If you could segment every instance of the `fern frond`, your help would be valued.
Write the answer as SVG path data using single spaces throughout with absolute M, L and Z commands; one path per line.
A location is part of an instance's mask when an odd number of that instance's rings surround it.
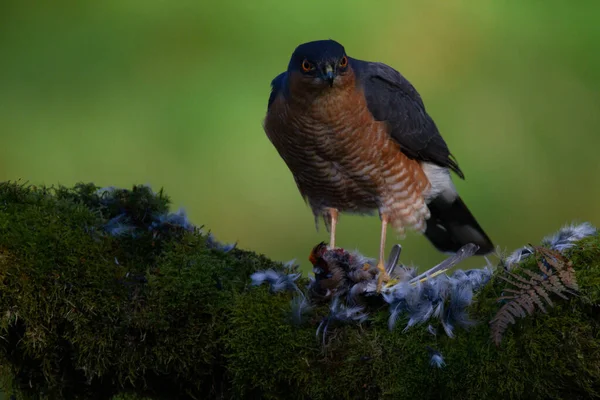
M 533 304 L 534 302 L 543 313 L 547 313 L 546 309 L 543 302 L 541 300 L 540 296 L 542 296 L 552 307 L 552 303 L 546 293 L 541 290 L 537 289 L 540 287 L 535 287 L 532 289 L 530 289 L 529 294 Z M 532 314 L 531 312 L 530 315 Z
M 534 294 L 535 293 L 544 298 L 549 306 L 553 308 L 554 305 L 549 296 L 547 291 L 546 290 L 545 291 L 543 287 L 544 286 L 537 285 L 533 287 Z M 540 308 L 544 313 L 546 312 L 544 308 Z M 545 283 L 541 282 L 542 285 Z
M 522 296 L 518 299 L 516 300 L 518 305 L 525 311 L 528 313 L 526 314 L 532 315 L 535 310 L 535 308 L 533 300 L 531 297 L 531 293 L 527 293 L 530 295 L 528 296 Z
M 540 247 L 541 251 L 544 256 L 543 261 L 556 271 L 559 278 L 560 283 L 569 289 L 575 291 L 579 290 L 576 280 L 572 261 L 568 259 L 559 252 L 551 249 L 547 249 Z M 568 293 L 570 291 L 564 290 Z
M 507 271 L 507 274 L 516 279 L 520 282 L 526 285 L 526 286 L 530 285 L 530 280 L 528 280 L 521 276 L 509 271 Z
M 509 288 L 506 288 L 502 291 L 510 293 L 521 294 L 522 292 L 522 290 L 517 290 Z M 513 295 L 512 297 L 514 297 Z
M 568 292 L 567 288 L 561 283 L 560 278 L 556 275 L 552 275 L 553 276 L 549 276 L 548 280 L 547 281 L 545 281 L 550 283 L 548 289 L 553 292 L 560 297 L 564 299 L 569 299 L 562 293 Z
M 558 271 L 559 270 L 566 268 L 567 261 L 565 257 L 557 251 L 539 246 L 535 248 L 536 252 L 542 256 L 544 263 L 547 263 L 551 267 Z
M 530 270 L 524 269 L 523 272 L 530 276 L 533 280 L 540 281 L 544 280 L 544 277 L 538 273 L 534 272 Z
M 525 317 L 526 313 L 521 304 L 519 300 L 523 299 L 522 298 L 521 296 L 520 298 L 513 302 L 511 302 L 507 303 L 507 307 L 509 312 L 510 311 L 514 317 L 521 318 Z
M 575 275 L 574 271 L 564 270 L 562 270 L 557 273 L 560 279 L 560 280 L 566 287 L 575 291 L 579 291 L 579 288 L 575 279 Z
M 506 302 L 498 311 L 494 318 L 490 321 L 491 329 L 491 336 L 496 345 L 500 344 L 503 335 L 509 324 L 515 324 L 517 318 L 523 318 L 534 313 L 536 308 L 545 313 L 547 312 L 544 301 L 551 307 L 555 306 L 550 297 L 551 293 L 563 299 L 568 299 L 567 295 L 574 293 L 578 288 L 572 262 L 556 250 L 532 246 L 536 255 L 539 271 L 535 272 L 527 269 L 522 270 L 522 275 L 507 270 L 505 276 L 498 277 L 512 286 L 504 289 L 502 295 L 497 300 Z
M 516 282 L 503 276 L 499 276 L 499 278 L 514 286 L 515 286 L 521 289 L 526 289 L 530 286 L 528 284 L 520 283 L 521 282 Z M 507 272 L 506 271 L 507 274 L 511 274 L 513 273 Z M 526 283 L 528 283 L 527 280 Z
M 556 250 L 544 249 L 544 256 L 546 261 L 551 267 L 555 269 L 559 277 L 562 284 L 568 288 L 574 290 L 578 290 L 578 286 L 575 279 L 575 273 L 572 262 L 565 257 Z

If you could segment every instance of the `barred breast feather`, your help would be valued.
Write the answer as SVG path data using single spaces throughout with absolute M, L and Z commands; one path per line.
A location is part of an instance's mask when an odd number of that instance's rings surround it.
M 409 227 L 423 232 L 430 214 L 425 201 L 425 193 L 430 187 L 429 182 L 418 161 L 410 159 L 402 153 L 397 142 L 390 138 L 385 123 L 374 120 L 366 105 L 364 96 L 351 85 L 335 88 L 323 97 L 292 99 L 285 101 L 281 98 L 275 99 L 265 122 L 265 131 L 292 173 L 300 192 L 307 200 L 315 215 L 330 207 L 343 212 L 368 213 L 375 211 L 387 215 L 392 226 L 401 234 Z

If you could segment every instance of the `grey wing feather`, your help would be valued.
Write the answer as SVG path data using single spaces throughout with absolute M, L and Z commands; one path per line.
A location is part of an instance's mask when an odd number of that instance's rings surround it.
M 464 179 L 464 175 L 440 134 L 433 120 L 427 113 L 423 102 L 419 94 L 409 81 L 393 68 L 384 64 L 351 59 L 351 65 L 357 76 L 360 85 L 362 86 L 369 110 L 376 120 L 388 122 L 390 129 L 390 134 L 400 145 L 402 151 L 410 158 L 429 162 L 452 169 L 460 178 Z

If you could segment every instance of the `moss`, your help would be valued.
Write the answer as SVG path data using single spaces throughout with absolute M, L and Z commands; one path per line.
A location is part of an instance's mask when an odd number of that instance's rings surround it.
M 216 383 L 224 374 L 220 337 L 227 328 L 225 320 L 233 292 L 243 290 L 250 274 L 258 267 L 275 266 L 273 262 L 256 254 L 234 250 L 226 254 L 207 247 L 207 238 L 198 231 L 168 224 L 149 229 L 168 209 L 168 199 L 141 186 L 129 191 L 117 191 L 110 201 L 104 201 L 93 185 L 79 185 L 73 189 L 61 188 L 53 189 L 28 187 L 5 183 L 0 185 L 0 304 L 5 312 L 0 319 L 1 334 L 9 340 L 3 343 L 3 364 L 12 370 L 15 387 L 34 395 L 41 393 L 51 398 L 108 397 L 123 389 L 139 388 L 170 395 L 174 393 L 217 393 L 220 389 Z M 108 222 L 125 212 L 130 233 L 114 236 L 105 231 Z
M 573 261 L 581 294 L 567 301 L 558 300 L 548 312 L 521 319 L 509 327 L 499 348 L 492 344 L 488 323 L 500 306 L 495 300 L 506 284 L 496 276 L 477 294 L 469 314 L 480 323 L 468 330 L 457 330 L 455 339 L 429 333 L 424 325 L 402 332 L 401 323 L 391 332 L 387 326 L 388 308 L 384 304 L 372 306 L 369 319 L 363 324 L 330 326 L 327 337 L 316 336 L 317 327 L 329 309 L 319 305 L 300 326 L 293 323 L 290 314 L 291 292 L 271 293 L 267 287 L 251 287 L 249 277 L 254 271 L 282 266 L 256 253 L 236 249 L 226 252 L 214 248 L 204 233 L 191 226 L 182 215 L 168 214 L 169 198 L 142 186 L 127 190 L 100 191 L 93 185 L 78 185 L 73 188 L 41 188 L 0 182 L 0 307 L 0 370 L 7 381 L 4 388 L 22 398 L 93 398 L 148 399 L 152 398 L 379 399 L 445 398 L 478 399 L 515 398 L 544 399 L 600 397 L 600 244 L 598 236 L 582 240 L 565 254 Z M 428 346 L 442 353 L 446 365 L 442 368 L 431 367 Z M 529 259 L 520 268 L 535 268 L 533 259 Z

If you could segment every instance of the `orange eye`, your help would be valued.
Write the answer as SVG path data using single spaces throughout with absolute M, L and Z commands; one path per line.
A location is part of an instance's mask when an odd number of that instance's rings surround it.
M 348 58 L 345 56 L 344 55 L 340 61 L 339 65 L 341 68 L 345 68 L 348 64 Z
M 312 70 L 313 69 L 313 65 L 309 62 L 310 61 L 304 60 L 301 65 L 303 70 L 303 71 L 308 72 Z

